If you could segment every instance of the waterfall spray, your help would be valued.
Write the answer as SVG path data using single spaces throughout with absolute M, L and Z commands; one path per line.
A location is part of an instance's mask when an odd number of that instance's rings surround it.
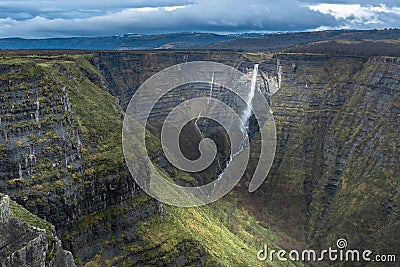
M 22 172 L 22 168 L 21 163 L 18 163 L 18 170 L 19 178 L 22 178 L 22 174 L 23 176 Z
M 198 125 L 198 122 L 200 118 L 201 114 L 201 112 L 200 112 L 196 120 L 195 121 L 195 126 L 202 138 L 205 138 L 204 134 L 203 134 Z
M 251 116 L 252 112 L 252 100 L 254 99 L 258 70 L 259 64 L 255 64 L 254 67 L 252 78 L 250 91 L 247 98 L 246 103 L 247 105 L 241 116 L 242 123 L 242 127 L 244 138 L 242 143 L 239 149 L 236 153 L 231 154 L 229 159 L 226 165 L 225 169 L 228 168 L 236 156 L 238 156 L 249 143 L 247 136 L 246 137 L 245 132 L 248 128 L 249 120 Z M 217 182 L 221 179 L 224 172 L 224 170 L 217 178 Z M 215 189 L 215 185 L 214 183 L 214 187 Z
M 212 97 L 213 90 L 214 78 L 215 73 L 213 71 L 212 80 L 210 84 L 210 93 L 207 104 L 209 104 L 209 102 Z
M 36 98 L 37 96 L 36 106 L 35 117 L 35 121 L 38 122 L 39 122 L 39 111 L 40 107 L 39 96 L 37 92 Z
M 248 128 L 249 120 L 251 116 L 252 112 L 252 101 L 254 97 L 255 93 L 256 84 L 258 71 L 259 64 L 255 64 L 254 67 L 251 83 L 251 87 L 246 102 L 247 105 L 241 117 L 241 119 L 243 123 L 243 127 L 246 129 Z

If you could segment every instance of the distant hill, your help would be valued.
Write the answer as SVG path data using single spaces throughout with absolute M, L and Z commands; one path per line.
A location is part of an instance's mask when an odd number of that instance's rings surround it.
M 122 38 L 122 42 L 114 48 L 121 50 L 144 50 L 165 48 L 165 49 L 169 46 L 173 48 L 177 47 L 174 45 L 178 44 L 177 49 L 190 49 L 196 46 L 202 46 L 225 41 L 232 40 L 236 40 L 244 37 L 240 35 L 221 35 L 209 33 L 176 33 L 174 34 L 151 35 L 135 36 L 129 36 Z
M 66 49 L 81 50 L 150 50 L 159 48 L 169 44 L 186 43 L 185 47 L 191 47 L 197 45 L 207 45 L 224 41 L 239 39 L 248 35 L 221 35 L 209 33 L 174 33 L 172 34 L 150 35 L 140 35 L 130 34 L 121 36 L 99 37 L 83 37 L 61 38 L 37 39 L 8 38 L 0 39 L 0 49 L 16 50 L 23 49 L 51 49 L 62 50 Z
M 362 31 L 358 30 L 343 30 L 331 31 L 309 32 L 287 33 L 273 34 L 257 38 L 243 38 L 216 43 L 208 45 L 203 48 L 214 50 L 225 50 L 249 52 L 273 52 L 285 49 L 303 46 L 309 44 L 323 41 L 346 40 L 361 42 L 365 40 L 375 41 L 376 44 L 380 40 L 400 40 L 400 29 L 390 29 L 386 30 L 366 30 Z M 293 51 L 300 52 L 306 52 L 302 49 L 293 49 Z M 317 53 L 317 48 L 312 51 Z M 373 50 L 377 53 L 377 48 Z M 307 46 L 307 50 L 311 50 Z M 385 41 L 384 43 L 389 43 Z
M 32 49 L 43 50 L 152 50 L 156 49 L 169 50 L 206 50 L 252 52 L 276 52 L 281 51 L 290 52 L 325 53 L 347 54 L 364 56 L 379 55 L 400 55 L 400 29 L 387 29 L 385 30 L 345 30 L 310 32 L 284 33 L 265 34 L 259 33 L 247 33 L 223 35 L 210 33 L 177 33 L 153 35 L 145 35 L 129 34 L 120 36 L 98 37 L 83 37 L 36 39 L 8 38 L 0 39 L 0 50 L 28 50 Z

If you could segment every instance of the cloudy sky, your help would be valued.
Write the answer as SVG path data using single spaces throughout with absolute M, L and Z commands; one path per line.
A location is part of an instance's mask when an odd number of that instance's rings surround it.
M 0 1 L 0 37 L 17 37 L 34 38 L 80 36 L 99 36 L 118 35 L 128 33 L 206 32 L 229 33 L 263 31 L 261 32 L 320 30 L 327 29 L 367 29 L 400 27 L 400 0 L 328 0 L 324 1 L 312 0 L 140 0 L 19 0 Z

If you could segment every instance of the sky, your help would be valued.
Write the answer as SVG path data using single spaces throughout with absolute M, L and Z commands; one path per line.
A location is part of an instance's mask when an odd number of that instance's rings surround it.
M 4 1 L 0 0 L 0 38 L 11 37 L 36 38 L 80 36 L 105 36 L 120 35 L 129 33 L 146 34 L 152 34 L 178 32 L 204 32 L 223 33 L 302 31 L 341 29 L 367 29 L 400 28 L 400 0 L 384 0 L 380 1 L 364 0 L 327 0 L 323 1 L 311 0 L 134 0 L 130 1 L 124 0 L 16 0 Z

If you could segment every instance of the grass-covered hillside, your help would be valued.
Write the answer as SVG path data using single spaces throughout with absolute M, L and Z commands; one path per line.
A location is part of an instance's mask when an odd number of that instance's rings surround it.
M 4 55 L 0 61 L 1 71 L 2 137 L 1 141 L 3 166 L 1 174 L 2 192 L 7 193 L 35 214 L 54 223 L 65 247 L 72 252 L 78 265 L 93 266 L 169 265 L 220 266 L 262 266 L 256 255 L 265 242 L 276 248 L 274 244 L 279 238 L 272 231 L 264 228 L 246 209 L 234 195 L 208 206 L 188 209 L 164 206 L 146 195 L 134 184 L 134 180 L 127 171 L 122 153 L 121 138 L 122 117 L 117 99 L 107 93 L 104 79 L 89 62 L 93 55 L 65 55 L 16 57 Z M 17 213 L 27 221 L 43 222 L 26 211 Z M 149 134 L 149 143 L 153 143 L 153 152 L 157 154 L 159 143 Z M 183 174 L 176 172 L 175 178 L 191 180 Z
M 0 59 L 0 155 L 0 192 L 6 193 L 33 213 L 55 225 L 65 247 L 73 253 L 79 266 L 263 266 L 267 264 L 281 266 L 282 262 L 258 262 L 256 253 L 266 244 L 272 248 L 282 247 L 287 249 L 311 247 L 317 250 L 333 246 L 338 238 L 347 238 L 350 248 L 370 249 L 377 253 L 399 254 L 399 156 L 399 87 L 400 59 L 394 56 L 362 57 L 304 53 L 266 54 L 262 53 L 170 52 L 106 52 L 67 54 L 43 52 L 35 56 L 19 56 L 14 53 L 3 53 Z M 161 68 L 191 60 L 215 60 L 247 71 L 257 62 L 268 79 L 278 76 L 281 89 L 270 99 L 278 134 L 276 157 L 270 173 L 262 187 L 252 194 L 247 193 L 246 184 L 257 161 L 252 159 L 244 181 L 229 195 L 211 205 L 195 208 L 178 208 L 163 205 L 143 193 L 127 170 L 122 153 L 121 134 L 123 108 L 141 83 Z M 193 178 L 164 164 L 159 141 L 147 132 L 147 145 L 157 167 L 166 178 L 195 185 Z M 255 138 L 252 144 L 256 152 L 258 145 Z

